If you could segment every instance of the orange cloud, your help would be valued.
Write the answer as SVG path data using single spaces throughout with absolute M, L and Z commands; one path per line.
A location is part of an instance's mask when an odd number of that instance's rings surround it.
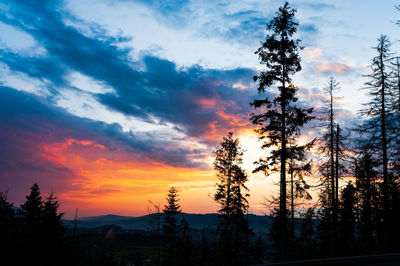
M 351 103 L 350 101 L 342 97 L 335 97 L 334 99 L 334 103 L 339 105 L 343 105 Z
M 314 71 L 319 72 L 331 72 L 339 74 L 342 74 L 350 71 L 351 69 L 349 66 L 342 63 L 335 63 L 325 62 L 319 65 L 314 68 Z
M 321 48 L 317 47 L 313 48 L 312 47 L 308 47 L 304 49 L 303 52 L 304 57 L 311 60 L 314 59 L 318 58 L 323 54 L 323 50 Z
M 62 142 L 49 144 L 42 147 L 45 159 L 67 167 L 75 173 L 70 177 L 68 189 L 57 195 L 62 203 L 62 209 L 67 213 L 67 218 L 71 218 L 74 208 L 79 207 L 81 215 L 90 215 L 111 212 L 126 215 L 138 215 L 145 214 L 148 200 L 158 201 L 164 203 L 164 196 L 169 187 L 173 185 L 185 191 L 197 191 L 196 194 L 202 193 L 201 205 L 198 209 L 205 210 L 204 200 L 209 205 L 208 193 L 204 190 L 212 188 L 215 181 L 214 171 L 210 170 L 204 170 L 195 168 L 175 167 L 154 161 L 149 158 L 143 158 L 137 159 L 133 156 L 121 150 L 112 150 L 89 140 L 82 141 L 71 139 Z M 187 199 L 192 209 L 186 209 L 185 203 L 183 207 L 188 212 L 197 210 L 196 201 Z
M 353 112 L 344 110 L 343 111 L 339 111 L 336 116 L 337 116 L 337 118 L 349 117 L 353 117 L 356 115 Z
M 211 108 L 216 106 L 217 102 L 217 101 L 214 97 L 213 99 L 207 98 L 200 98 L 198 101 L 199 104 L 204 108 Z

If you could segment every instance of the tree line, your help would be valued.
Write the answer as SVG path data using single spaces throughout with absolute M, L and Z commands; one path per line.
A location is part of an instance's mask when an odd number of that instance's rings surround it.
M 281 261 L 303 258 L 330 257 L 399 251 L 398 237 L 400 220 L 399 170 L 400 132 L 400 70 L 399 57 L 390 51 L 391 43 L 386 35 L 380 35 L 374 48 L 376 55 L 371 61 L 369 74 L 364 77 L 366 81 L 363 89 L 370 99 L 359 112 L 362 119 L 360 124 L 351 128 L 347 135 L 338 121 L 335 106 L 339 84 L 334 77 L 330 77 L 324 90 L 326 98 L 324 105 L 324 114 L 314 115 L 313 108 L 304 108 L 296 96 L 298 89 L 292 82 L 293 75 L 301 70 L 300 49 L 300 40 L 295 38 L 298 25 L 295 15 L 296 11 L 286 2 L 267 24 L 268 35 L 257 51 L 260 61 L 266 68 L 253 78 L 258 84 L 258 90 L 261 94 L 267 91 L 275 96 L 254 100 L 252 104 L 255 110 L 251 117 L 264 149 L 268 149 L 268 156 L 260 158 L 256 163 L 257 167 L 253 172 L 262 172 L 269 176 L 274 173 L 280 173 L 280 192 L 277 205 L 273 212 L 275 221 L 270 233 L 277 259 Z M 316 165 L 320 176 L 318 205 L 299 214 L 303 218 L 295 229 L 294 202 L 296 197 L 309 197 L 307 190 L 311 187 L 305 181 L 303 177 L 312 173 L 311 165 Z M 298 141 L 302 127 L 313 120 L 319 120 L 318 126 L 323 129 L 323 135 L 304 143 Z M 344 175 L 353 176 L 351 180 L 343 180 Z M 312 162 L 311 157 L 318 157 L 319 162 Z M 310 156 L 312 149 L 318 153 Z M 288 212 L 288 204 L 292 208 Z

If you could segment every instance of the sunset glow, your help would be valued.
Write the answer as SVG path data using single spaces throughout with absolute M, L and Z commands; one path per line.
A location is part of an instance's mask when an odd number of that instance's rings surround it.
M 192 213 L 215 213 L 218 208 L 212 198 L 217 180 L 213 167 L 216 149 L 224 136 L 231 132 L 239 139 L 245 151 L 243 165 L 248 175 L 250 212 L 258 214 L 269 213 L 265 203 L 278 193 L 278 174 L 252 173 L 255 161 L 269 153 L 262 148 L 249 115 L 255 111 L 250 105 L 253 100 L 274 95 L 269 91 L 261 95 L 252 79 L 263 67 L 254 53 L 266 35 L 265 23 L 284 1 L 229 1 L 223 4 L 188 1 L 173 1 L 165 6 L 156 1 L 65 0 L 36 4 L 19 0 L 2 2 L 0 6 L 0 87 L 0 191 L 8 191 L 8 198 L 18 206 L 23 202 L 31 185 L 37 181 L 45 196 L 53 189 L 67 218 L 73 218 L 77 207 L 81 216 L 99 215 L 108 213 L 136 216 L 146 214 L 149 201 L 163 205 L 168 188 L 174 186 L 179 190 L 183 212 Z M 363 1 L 360 12 L 348 14 L 349 10 L 356 10 L 354 1 L 293 1 L 293 6 L 299 9 L 299 37 L 302 41 L 302 71 L 295 75 L 293 82 L 298 87 L 299 107 L 314 107 L 315 116 L 323 115 L 323 101 L 328 99 L 323 89 L 329 76 L 336 76 L 341 88 L 334 102 L 337 118 L 347 131 L 359 122 L 358 112 L 367 97 L 359 89 L 363 87 L 365 74 L 376 38 L 383 28 L 390 34 L 396 48 L 399 44 L 400 30 L 393 22 L 399 17 L 394 8 L 396 1 Z M 323 130 L 317 121 L 304 128 L 297 140 L 302 144 L 319 136 Z M 377 23 L 371 23 L 368 13 L 374 10 L 383 10 Z M 318 159 L 316 159 L 309 182 L 317 182 Z M 318 158 L 319 150 L 313 149 L 314 158 Z

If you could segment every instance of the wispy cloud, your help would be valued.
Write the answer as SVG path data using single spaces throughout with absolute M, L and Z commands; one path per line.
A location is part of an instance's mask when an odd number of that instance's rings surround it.
M 319 47 L 307 47 L 302 51 L 303 55 L 306 59 L 313 60 L 318 58 L 322 56 L 323 54 L 323 50 Z
M 349 66 L 343 63 L 337 63 L 327 62 L 323 62 L 323 63 L 316 66 L 315 65 L 314 71 L 318 72 L 329 73 L 343 74 L 348 73 L 352 70 Z

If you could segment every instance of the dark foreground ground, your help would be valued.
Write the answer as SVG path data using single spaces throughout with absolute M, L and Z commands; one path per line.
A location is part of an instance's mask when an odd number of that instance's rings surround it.
M 306 260 L 289 262 L 266 264 L 263 265 L 268 265 L 344 265 L 377 265 L 390 266 L 394 265 L 399 266 L 400 264 L 400 253 L 394 253 L 392 254 L 383 254 L 379 255 L 359 256 L 350 257 L 334 258 L 323 259 L 313 260 Z M 261 264 L 257 266 L 262 266 Z

